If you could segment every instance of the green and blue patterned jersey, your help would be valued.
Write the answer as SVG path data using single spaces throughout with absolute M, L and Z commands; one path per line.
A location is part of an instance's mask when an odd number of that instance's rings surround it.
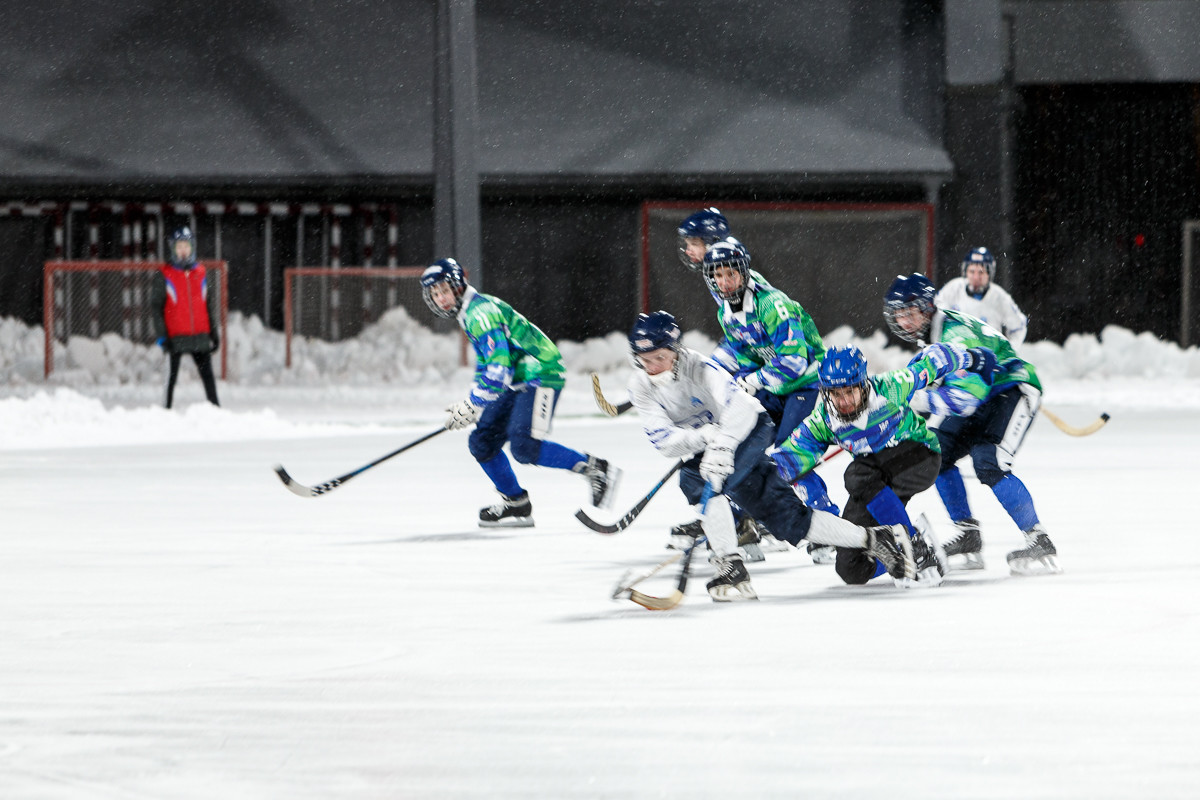
M 830 409 L 822 396 L 810 416 L 797 427 L 780 447 L 770 451 L 782 476 L 790 483 L 815 468 L 829 446 L 839 446 L 853 456 L 875 453 L 905 441 L 916 441 L 940 453 L 938 440 L 911 406 L 914 394 L 944 378 L 964 372 L 965 350 L 955 345 L 939 345 L 926 346 L 905 368 L 870 377 L 867 381 L 870 393 L 865 409 L 854 419 L 844 420 Z
M 825 353 L 825 347 L 815 324 L 807 312 L 796 302 L 779 290 L 758 284 L 752 277 L 748 284 L 741 311 L 735 312 L 728 302 L 723 302 L 718 315 L 725 337 L 712 356 L 726 369 L 738 377 L 754 372 L 765 389 L 774 394 L 785 395 L 813 385 L 817 382 L 817 371 Z
M 508 389 L 531 385 L 561 390 L 565 383 L 561 354 L 556 345 L 537 327 L 499 298 L 477 292 L 473 287 L 468 286 L 463 296 L 463 303 L 457 318 L 473 347 L 477 360 L 474 385 L 468 398 L 475 405 L 486 406 Z
M 949 376 L 939 385 L 928 389 L 918 403 L 918 409 L 936 415 L 968 416 L 993 395 L 1024 382 L 1041 391 L 1042 387 L 1034 367 L 1019 357 L 1010 343 L 1000 332 L 978 319 L 960 312 L 942 309 L 935 314 L 930 325 L 929 338 L 931 342 L 956 345 L 965 349 L 983 347 L 990 349 L 996 356 L 997 370 L 990 385 L 979 375 L 974 373 L 956 374 Z

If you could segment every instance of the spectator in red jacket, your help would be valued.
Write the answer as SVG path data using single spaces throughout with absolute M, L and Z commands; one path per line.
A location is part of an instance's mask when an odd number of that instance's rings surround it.
M 189 352 L 195 362 L 209 402 L 219 406 L 211 355 L 219 348 L 219 289 L 215 280 L 195 258 L 195 236 L 187 226 L 177 230 L 168 241 L 170 262 L 162 266 L 159 279 L 152 283 L 150 303 L 152 309 L 162 309 L 152 319 L 158 343 L 169 355 L 169 375 L 166 390 L 165 408 L 171 409 L 181 356 Z

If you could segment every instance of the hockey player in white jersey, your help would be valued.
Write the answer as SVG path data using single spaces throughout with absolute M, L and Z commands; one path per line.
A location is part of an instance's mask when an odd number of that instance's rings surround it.
M 802 539 L 837 547 L 865 548 L 875 555 L 897 580 L 915 576 L 912 547 L 904 525 L 862 528 L 832 514 L 808 508 L 780 477 L 766 449 L 774 439 L 775 427 L 757 399 L 740 390 L 731 375 L 714 361 L 680 345 L 681 332 L 672 315 L 664 311 L 640 315 L 630 334 L 631 350 L 637 367 L 628 385 L 629 397 L 651 442 L 664 456 L 685 459 L 679 485 L 690 503 L 700 506 L 706 485 L 713 493 L 702 511 L 703 527 L 713 551 L 718 575 L 706 587 L 716 602 L 757 598 L 738 548 L 730 504 L 731 499 L 756 518 L 764 521 L 776 537 L 797 547 Z
M 961 276 L 950 280 L 938 291 L 934 302 L 937 307 L 963 313 L 981 320 L 1002 333 L 1014 349 L 1018 350 L 1026 338 L 1028 318 L 1021 310 L 1008 292 L 995 283 L 996 260 L 986 247 L 976 247 L 965 256 L 961 264 Z

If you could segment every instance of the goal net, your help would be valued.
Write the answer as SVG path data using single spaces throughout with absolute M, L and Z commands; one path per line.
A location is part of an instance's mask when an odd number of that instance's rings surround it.
M 286 366 L 292 367 L 293 343 L 297 337 L 309 337 L 334 342 L 352 338 L 360 334 L 364 328 L 379 321 L 386 312 L 397 307 L 404 307 L 414 318 L 421 319 L 419 309 L 425 308 L 419 281 L 424 267 L 356 267 L 302 266 L 284 269 L 284 323 L 286 339 Z M 457 330 L 457 325 L 439 325 L 440 320 L 431 320 L 428 326 L 440 331 Z
M 751 268 L 806 308 L 823 334 L 848 324 L 858 336 L 868 336 L 877 329 L 886 331 L 881 312 L 884 294 L 896 275 L 918 272 L 933 277 L 933 206 L 922 203 L 895 203 L 815 204 L 748 202 L 711 203 L 651 202 L 643 203 L 640 304 L 643 311 L 665 309 L 676 316 L 684 330 L 700 330 L 716 340 L 722 337 L 715 306 L 701 274 L 684 268 L 677 255 L 677 227 L 684 218 L 708 205 L 715 205 L 728 219 L 731 231 L 751 252 Z
M 44 263 L 43 323 L 45 340 L 45 376 L 49 378 L 55 367 L 55 345 L 66 345 L 71 337 L 98 339 L 105 334 L 114 334 L 136 344 L 153 344 L 155 339 L 152 315 L 161 315 L 162 310 L 149 307 L 151 285 L 163 264 L 156 262 L 106 261 L 49 261 Z M 214 276 L 220 311 L 219 329 L 222 333 L 220 353 L 220 378 L 227 378 L 227 348 L 224 343 L 228 312 L 228 294 L 226 290 L 227 261 L 201 261 L 207 273 Z

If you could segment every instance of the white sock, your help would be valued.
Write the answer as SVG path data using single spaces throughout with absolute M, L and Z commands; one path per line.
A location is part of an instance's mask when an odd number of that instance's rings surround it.
M 806 537 L 812 543 L 841 547 L 858 548 L 867 548 L 867 534 L 865 529 L 846 520 L 824 511 L 814 510 L 811 518 L 809 530 Z
M 737 536 L 733 516 L 728 499 L 723 495 L 715 495 L 709 500 L 703 515 L 702 523 L 709 542 L 716 555 L 724 557 L 737 552 Z

